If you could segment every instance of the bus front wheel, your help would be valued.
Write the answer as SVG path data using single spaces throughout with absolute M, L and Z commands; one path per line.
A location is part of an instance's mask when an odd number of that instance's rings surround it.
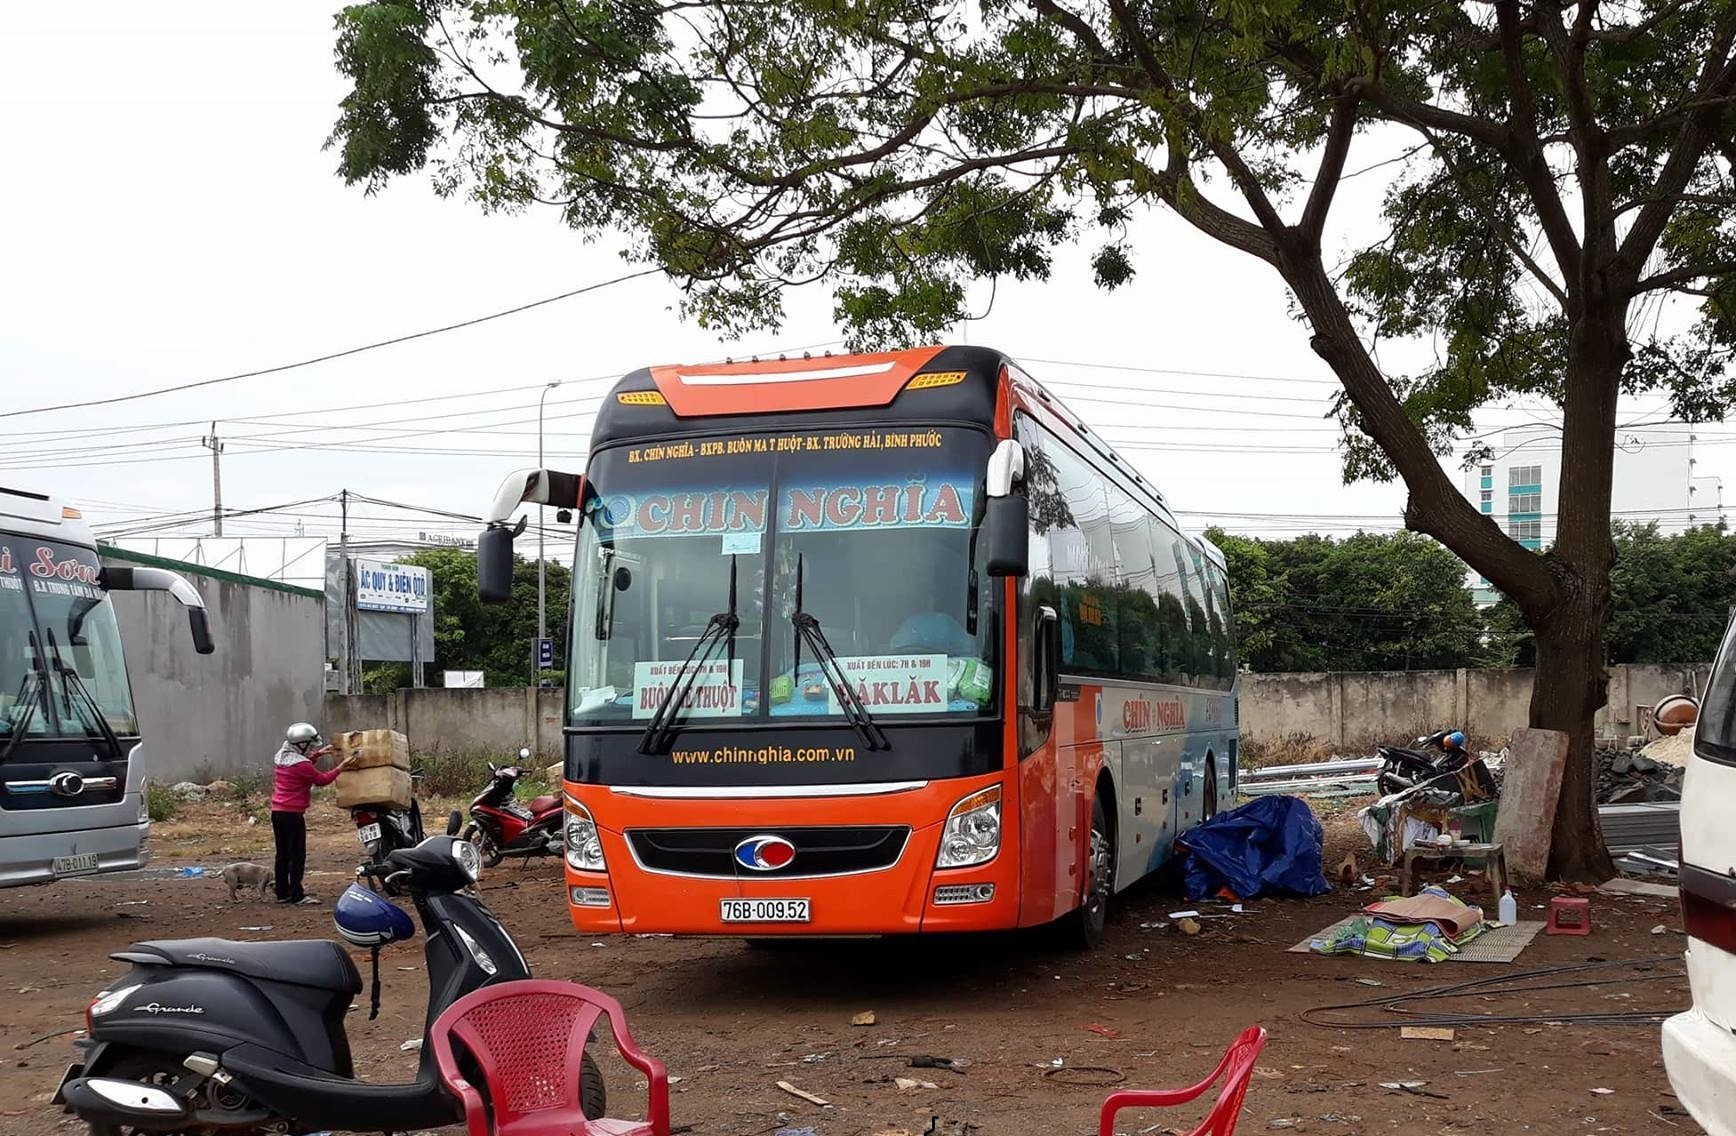
M 1114 866 L 1113 834 L 1101 796 L 1093 800 L 1091 828 L 1088 836 L 1084 886 L 1080 906 L 1063 919 L 1063 940 L 1074 949 L 1092 949 L 1100 943 L 1105 932 L 1109 902 L 1113 892 Z

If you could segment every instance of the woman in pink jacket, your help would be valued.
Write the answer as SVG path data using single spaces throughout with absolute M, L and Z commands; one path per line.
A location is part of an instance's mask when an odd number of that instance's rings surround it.
M 286 731 L 286 740 L 274 757 L 275 782 L 270 804 L 275 848 L 275 892 L 279 903 L 314 904 L 319 900 L 305 893 L 303 887 L 306 859 L 306 834 L 305 813 L 309 807 L 312 787 L 330 785 L 355 759 L 347 758 L 331 769 L 322 772 L 315 762 L 331 751 L 331 747 L 317 748 L 320 738 L 317 728 L 307 723 L 295 723 Z

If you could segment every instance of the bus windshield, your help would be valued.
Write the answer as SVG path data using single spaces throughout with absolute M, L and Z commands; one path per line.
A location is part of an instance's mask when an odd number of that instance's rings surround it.
M 643 723 L 654 716 L 715 615 L 733 612 L 740 623 L 692 660 L 677 719 L 841 719 L 845 713 L 810 640 L 799 636 L 793 617 L 799 610 L 814 619 L 839 668 L 870 715 L 980 715 L 993 709 L 991 590 L 976 535 L 990 441 L 978 431 L 958 427 L 737 435 L 607 449 L 591 459 L 575 569 L 570 718 L 575 724 Z
M 40 539 L 0 535 L 0 700 L 0 735 L 19 730 L 26 736 L 97 736 L 102 732 L 99 716 L 117 736 L 137 735 L 138 731 L 113 604 L 99 583 L 100 563 L 91 548 Z

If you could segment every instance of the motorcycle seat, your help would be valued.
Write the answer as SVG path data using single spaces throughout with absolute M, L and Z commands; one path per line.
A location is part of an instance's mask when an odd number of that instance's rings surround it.
M 540 814 L 555 808 L 559 805 L 559 797 L 552 794 L 544 794 L 533 799 L 527 804 L 530 811 L 535 814 Z
M 347 952 L 337 943 L 330 940 L 301 940 L 258 942 L 244 942 L 208 937 L 177 940 L 160 940 L 135 943 L 128 950 L 111 956 L 118 960 L 148 965 L 225 970 L 260 980 L 305 986 L 354 995 L 364 989 L 360 974 Z
M 1426 764 L 1433 764 L 1433 758 L 1428 754 L 1413 748 L 1400 746 L 1378 746 L 1380 756 L 1384 759 L 1393 756 L 1408 758 Z

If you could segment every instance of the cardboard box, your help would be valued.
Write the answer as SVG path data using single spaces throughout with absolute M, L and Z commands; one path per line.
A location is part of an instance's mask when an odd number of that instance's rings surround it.
M 337 802 L 340 807 L 349 808 L 361 805 L 388 805 L 398 808 L 409 808 L 413 797 L 413 783 L 410 771 L 386 764 L 363 769 L 350 769 L 341 774 L 335 783 Z
M 340 756 L 356 758 L 351 770 L 363 770 L 380 767 L 388 767 L 406 770 L 411 768 L 410 753 L 406 736 L 393 730 L 375 729 L 349 732 L 338 735 L 333 744 Z

